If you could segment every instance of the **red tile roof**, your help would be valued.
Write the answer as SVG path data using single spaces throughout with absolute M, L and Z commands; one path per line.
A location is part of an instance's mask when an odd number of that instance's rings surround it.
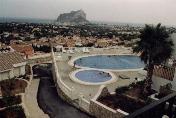
M 6 53 L 0 53 L 0 72 L 6 71 L 12 69 L 14 64 L 16 64 L 20 63 L 25 62 L 25 60 L 19 53 L 15 52 L 10 52 Z

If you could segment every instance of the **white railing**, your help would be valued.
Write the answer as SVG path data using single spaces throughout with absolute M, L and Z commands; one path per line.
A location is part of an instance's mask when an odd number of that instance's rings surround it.
M 58 71 L 58 69 L 55 58 L 53 50 L 52 53 L 53 65 L 53 69 L 56 79 L 56 85 L 57 83 L 60 88 L 67 96 L 72 95 L 72 89 L 70 88 L 62 81 Z
M 84 96 L 80 96 L 79 101 L 79 107 L 80 105 L 82 109 L 83 108 L 85 111 L 89 112 L 89 110 L 90 102 L 85 99 Z

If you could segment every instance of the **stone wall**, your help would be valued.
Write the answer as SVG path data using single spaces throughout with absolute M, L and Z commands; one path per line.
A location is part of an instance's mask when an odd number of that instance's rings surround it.
M 90 102 L 90 108 L 89 106 L 90 113 L 94 116 L 98 118 L 123 118 L 125 115 L 122 113 L 118 111 L 108 107 L 108 106 L 105 105 L 97 101 L 97 100 L 99 97 L 103 97 L 108 95 L 110 94 L 107 88 L 108 87 L 106 87 L 103 85 L 102 85 L 99 90 L 97 94 L 95 96 Z
M 125 115 L 121 113 L 106 106 L 96 101 L 92 100 L 91 99 L 90 106 L 90 113 L 94 116 L 98 118 L 123 118 Z

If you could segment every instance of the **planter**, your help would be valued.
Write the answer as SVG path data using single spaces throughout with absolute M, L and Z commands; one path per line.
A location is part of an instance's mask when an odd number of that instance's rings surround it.
M 119 110 L 117 111 L 125 115 L 126 115 L 135 111 L 141 108 L 147 104 L 145 103 L 144 103 L 139 100 L 137 100 L 132 97 L 127 96 L 125 95 L 121 95 L 111 94 L 108 96 L 102 97 L 98 99 L 98 101 L 106 106 L 107 106 L 115 110 Z

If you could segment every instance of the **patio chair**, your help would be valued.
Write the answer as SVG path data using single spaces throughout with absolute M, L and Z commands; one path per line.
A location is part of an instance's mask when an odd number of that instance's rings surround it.
M 64 53 L 68 52 L 64 49 L 61 51 Z
M 121 74 L 120 76 L 119 74 L 119 78 L 124 79 L 129 79 L 131 78 L 125 75 Z
M 67 51 L 71 54 L 74 54 L 74 51 L 73 50 L 69 50 Z
M 83 50 L 84 53 L 89 53 L 90 52 L 88 48 L 84 47 Z

